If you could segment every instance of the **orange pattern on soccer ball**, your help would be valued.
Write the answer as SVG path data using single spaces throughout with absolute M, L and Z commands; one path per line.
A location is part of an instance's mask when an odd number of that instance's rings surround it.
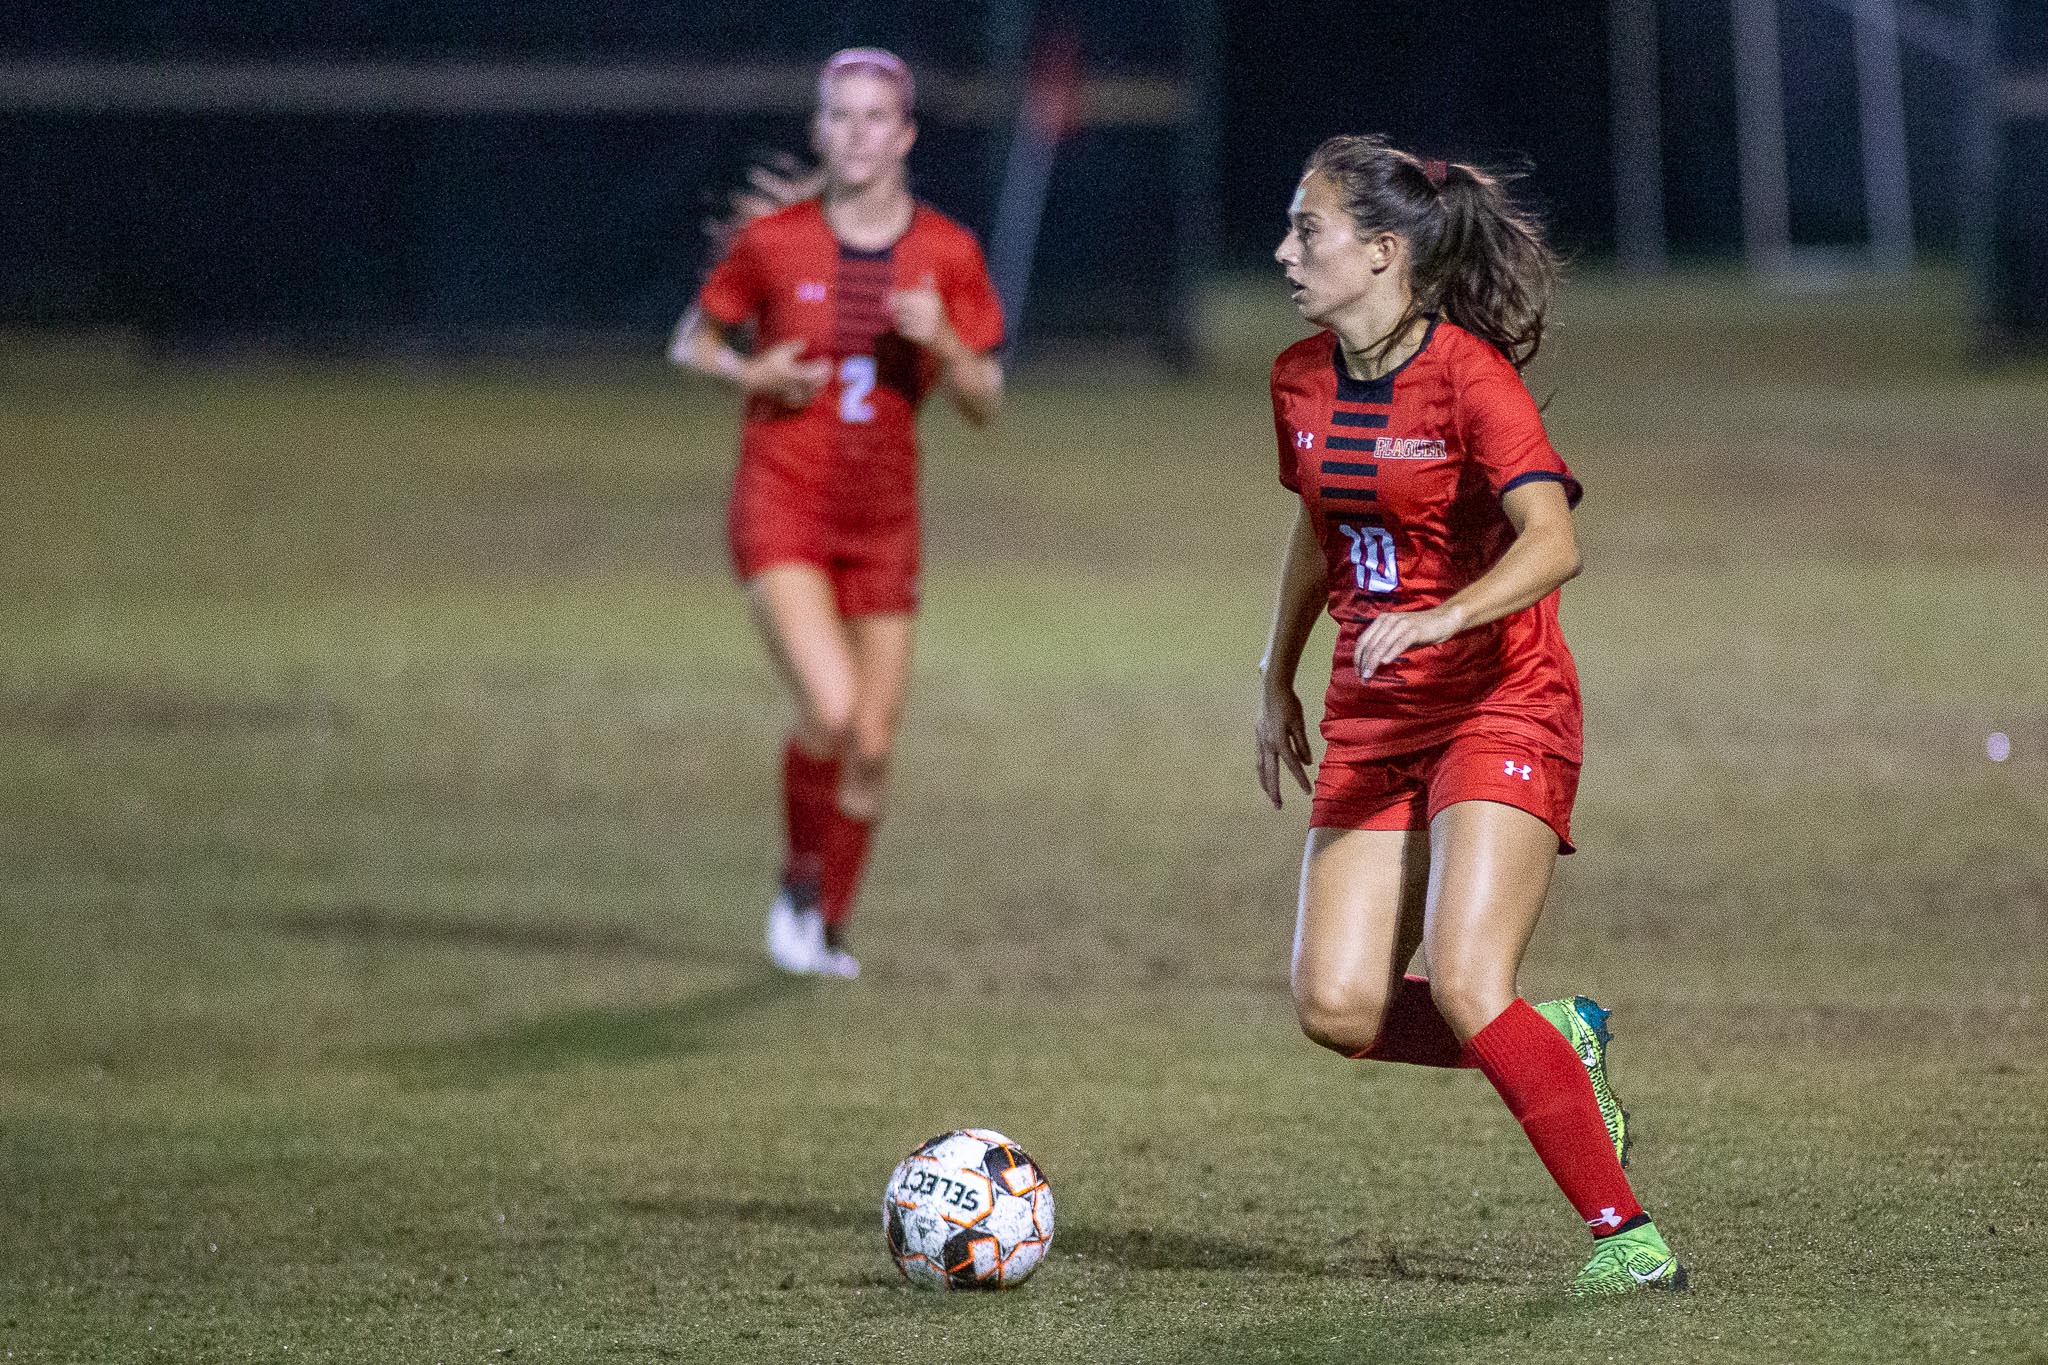
M 1019 1243 L 1002 1262 L 999 1268 L 999 1275 L 1007 1282 L 1010 1277 L 1012 1264 L 1029 1254 L 1028 1262 L 1017 1276 L 1018 1283 L 1028 1277 L 1038 1264 L 1047 1243 L 1041 1238 L 1033 1238 Z
M 961 1180 L 980 1180 L 988 1192 L 979 1213 L 963 1220 L 942 1209 L 939 1214 L 945 1221 L 961 1228 L 972 1227 L 993 1215 L 996 1205 L 996 1192 L 993 1183 L 986 1174 L 962 1171 L 957 1174 Z
M 883 1222 L 893 1256 L 905 1281 L 922 1288 L 959 1291 L 1002 1290 L 1025 1282 L 1048 1253 L 1052 1237 L 1053 1198 L 1046 1176 L 1025 1151 L 994 1130 L 956 1130 L 928 1139 L 899 1164 L 884 1191 Z
M 995 1148 L 1007 1159 L 1007 1164 L 1003 1169 L 1004 1182 L 1010 1193 L 1022 1197 L 1045 1185 L 1043 1175 L 1029 1158 L 1009 1143 L 999 1143 Z M 1018 1175 L 1019 1171 L 1024 1173 L 1021 1184 Z
M 972 1267 L 977 1279 L 986 1279 L 989 1274 L 1000 1270 L 1002 1262 L 999 1244 L 994 1236 L 970 1239 L 965 1248 L 967 1254 L 959 1263 L 944 1267 L 950 1276 Z M 985 1258 L 991 1270 L 980 1268 Z

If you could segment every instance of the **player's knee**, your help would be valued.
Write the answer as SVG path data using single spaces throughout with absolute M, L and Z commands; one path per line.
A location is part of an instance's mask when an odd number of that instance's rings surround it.
M 847 785 L 879 791 L 886 786 L 889 770 L 889 753 L 886 749 L 876 750 L 863 746 L 857 733 L 852 739 L 845 755 L 845 778 Z
M 1385 991 L 1360 982 L 1341 979 L 1297 977 L 1292 988 L 1297 1018 L 1303 1033 L 1317 1044 L 1349 1056 L 1369 1050 L 1381 1030 L 1386 1007 Z
M 878 777 L 886 773 L 893 750 L 895 731 L 894 722 L 855 718 L 848 728 L 846 756 L 849 763 Z
M 799 721 L 799 742 L 806 751 L 819 756 L 846 756 L 854 745 L 855 731 L 852 705 L 849 699 L 811 697 L 806 699 L 801 709 Z
M 843 767 L 839 803 L 842 811 L 851 818 L 869 822 L 879 819 L 887 787 L 887 755 L 863 754 L 857 745 L 849 751 Z
M 1430 985 L 1432 999 L 1438 1011 L 1460 1036 L 1468 1038 L 1482 1028 L 1506 1006 L 1513 994 L 1512 975 L 1503 973 L 1491 964 L 1451 962 L 1440 964 L 1432 962 Z

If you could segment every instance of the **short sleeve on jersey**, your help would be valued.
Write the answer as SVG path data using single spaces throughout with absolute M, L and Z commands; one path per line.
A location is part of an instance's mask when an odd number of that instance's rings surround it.
M 1582 487 L 1550 444 L 1536 405 L 1518 373 L 1505 359 L 1490 351 L 1459 391 L 1466 449 L 1471 459 L 1482 469 L 1497 496 L 1528 482 L 1551 481 L 1563 484 L 1569 505 L 1576 506 L 1582 495 Z
M 941 287 L 941 295 L 953 330 L 969 349 L 979 354 L 991 352 L 1001 344 L 1004 334 L 1004 322 L 1001 302 L 989 277 L 982 252 L 971 239 L 963 243 L 960 261 L 949 271 Z
M 1278 459 L 1278 479 L 1282 486 L 1297 494 L 1301 492 L 1298 466 L 1294 453 L 1294 440 L 1293 431 L 1285 415 L 1279 385 L 1279 362 L 1275 362 L 1270 386 Z
M 743 230 L 734 241 L 726 255 L 714 265 L 698 294 L 697 305 L 703 314 L 726 326 L 737 325 L 755 316 L 767 295 L 757 244 L 752 233 Z

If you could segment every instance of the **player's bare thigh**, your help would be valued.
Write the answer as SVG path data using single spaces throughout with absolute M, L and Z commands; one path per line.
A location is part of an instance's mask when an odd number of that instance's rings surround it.
M 1547 823 L 1527 811 L 1493 801 L 1467 800 L 1445 807 L 1432 822 L 1429 833 L 1429 878 L 1423 942 L 1435 1003 L 1456 1034 L 1466 1042 L 1513 1001 L 1518 969 L 1542 912 L 1558 854 L 1558 836 Z
M 859 685 L 853 634 L 840 616 L 831 582 L 823 570 L 808 563 L 793 562 L 769 565 L 747 581 L 746 591 L 751 613 L 775 667 L 797 702 L 797 742 L 808 752 L 820 757 L 840 753 L 851 740 Z
M 1350 1054 L 1366 1049 L 1377 1036 L 1397 979 L 1422 939 L 1425 897 L 1429 872 L 1429 837 L 1426 831 L 1311 829 L 1303 859 L 1291 978 L 1298 1017 L 1305 1033 L 1324 1046 Z

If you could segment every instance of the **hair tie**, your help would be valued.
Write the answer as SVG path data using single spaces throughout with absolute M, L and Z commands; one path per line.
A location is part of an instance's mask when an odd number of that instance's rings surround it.
M 1421 162 L 1421 169 L 1433 188 L 1440 190 L 1444 187 L 1448 174 L 1448 164 L 1442 159 L 1430 159 Z

